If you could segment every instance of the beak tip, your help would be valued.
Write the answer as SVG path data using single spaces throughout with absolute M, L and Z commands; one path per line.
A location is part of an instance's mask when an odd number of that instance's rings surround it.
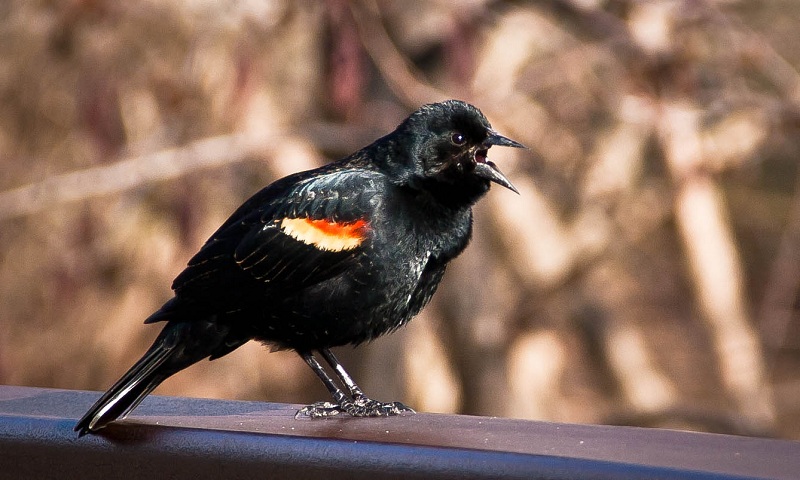
M 509 181 L 505 182 L 507 183 L 503 183 L 495 182 L 517 194 L 517 195 L 521 195 L 518 189 Z
M 508 143 L 502 146 L 507 146 L 515 148 L 526 149 L 527 151 L 528 147 L 514 140 L 509 139 L 505 137 L 508 142 Z

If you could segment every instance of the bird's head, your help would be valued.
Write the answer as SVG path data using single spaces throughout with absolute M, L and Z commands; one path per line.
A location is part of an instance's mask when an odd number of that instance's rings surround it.
M 458 100 L 449 100 L 444 102 L 425 105 L 411 115 L 399 126 L 397 131 L 404 144 L 409 145 L 408 159 L 413 165 L 406 165 L 404 181 L 411 187 L 427 191 L 446 203 L 473 203 L 488 190 L 491 182 L 501 185 L 513 191 L 518 192 L 511 183 L 487 157 L 490 146 L 503 146 L 525 148 L 521 144 L 495 132 L 486 118 L 476 107 Z

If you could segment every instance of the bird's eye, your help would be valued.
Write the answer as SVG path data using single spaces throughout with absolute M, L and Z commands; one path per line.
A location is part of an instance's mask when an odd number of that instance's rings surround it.
M 466 137 L 462 134 L 459 132 L 454 132 L 451 136 L 451 141 L 454 145 L 459 146 L 463 146 L 466 142 Z

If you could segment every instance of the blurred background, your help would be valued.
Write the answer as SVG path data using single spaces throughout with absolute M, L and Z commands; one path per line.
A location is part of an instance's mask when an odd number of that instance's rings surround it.
M 716 0 L 383 1 L 7 0 L 0 3 L 0 356 L 0 384 L 106 390 L 143 352 L 160 329 L 140 322 L 171 296 L 170 283 L 213 230 L 247 197 L 278 177 L 344 156 L 388 132 L 419 105 L 448 98 L 464 99 L 481 108 L 497 130 L 529 146 L 529 151 L 494 148 L 490 156 L 519 188 L 520 196 L 496 187 L 477 207 L 473 244 L 452 264 L 432 304 L 404 330 L 357 349 L 338 349 L 343 362 L 371 397 L 403 401 L 420 411 L 468 413 L 554 421 L 651 426 L 800 439 L 800 327 L 796 308 L 800 283 L 800 35 L 800 2 Z M 329 398 L 311 371 L 291 352 L 272 353 L 253 341 L 223 359 L 198 364 L 166 381 L 156 394 L 302 403 Z

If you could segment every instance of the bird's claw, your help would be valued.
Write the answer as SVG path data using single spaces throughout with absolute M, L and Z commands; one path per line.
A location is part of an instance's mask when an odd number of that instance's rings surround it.
M 330 402 L 318 402 L 300 409 L 295 416 L 295 418 L 325 418 L 335 416 L 341 413 L 345 413 L 353 417 L 374 417 L 393 416 L 405 414 L 413 414 L 417 412 L 400 402 L 382 402 L 363 397 L 354 400 L 345 400 L 338 405 Z
M 365 397 L 361 397 L 351 402 L 347 402 L 343 407 L 343 410 L 350 415 L 356 417 L 367 417 L 394 416 L 406 413 L 415 414 L 414 410 L 400 402 L 382 402 L 370 399 Z
M 299 410 L 298 411 L 295 416 L 296 419 L 307 418 L 315 419 L 318 418 L 325 418 L 337 415 L 342 411 L 339 405 L 329 402 L 318 402 L 304 407 Z

